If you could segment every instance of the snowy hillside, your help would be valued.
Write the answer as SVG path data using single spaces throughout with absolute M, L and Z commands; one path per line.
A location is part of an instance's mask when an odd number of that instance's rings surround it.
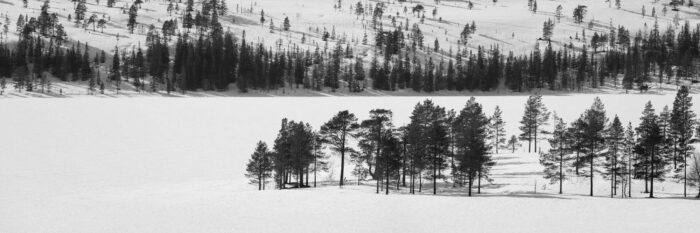
M 535 13 L 529 10 L 527 0 L 472 0 L 473 8 L 469 10 L 467 1 L 443 1 L 425 0 L 399 1 L 395 0 L 377 1 L 361 0 L 363 4 L 385 3 L 389 9 L 383 14 L 395 16 L 396 26 L 417 23 L 423 14 L 426 18 L 421 26 L 425 34 L 425 40 L 429 47 L 436 38 L 440 39 L 441 48 L 446 52 L 451 48 L 456 51 L 459 36 L 465 24 L 474 21 L 478 27 L 470 47 L 497 45 L 517 53 L 529 51 L 542 36 L 542 25 L 548 19 L 555 19 L 557 6 L 562 5 L 562 17 L 554 30 L 552 41 L 558 44 L 582 43 L 574 39 L 577 33 L 581 36 L 584 29 L 589 37 L 595 32 L 607 32 L 613 27 L 624 26 L 632 31 L 647 30 L 658 20 L 661 29 L 673 25 L 675 16 L 682 21 L 689 20 L 692 25 L 699 22 L 698 7 L 681 6 L 677 12 L 668 5 L 669 1 L 653 0 L 622 0 L 620 9 L 615 8 L 614 1 L 596 0 L 539 0 Z M 375 36 L 370 28 L 371 18 L 356 15 L 355 10 L 358 1 L 346 0 L 337 1 L 331 0 L 226 0 L 229 14 L 221 17 L 221 23 L 224 29 L 230 29 L 240 37 L 245 30 L 247 38 L 273 44 L 281 40 L 284 46 L 301 44 L 302 35 L 307 35 L 306 46 L 323 46 L 321 32 L 335 30 L 336 37 L 360 43 L 365 32 L 370 40 Z M 122 48 L 136 46 L 140 43 L 144 44 L 149 24 L 159 29 L 163 21 L 173 19 L 182 20 L 182 15 L 167 12 L 169 2 L 164 0 L 152 0 L 143 2 L 137 17 L 138 27 L 132 35 L 126 28 L 128 16 L 126 12 L 132 1 L 117 0 L 114 7 L 106 7 L 106 1 L 86 1 L 87 15 L 95 14 L 109 20 L 105 28 L 93 30 L 92 26 L 85 29 L 68 20 L 68 15 L 74 15 L 74 2 L 67 0 L 54 0 L 50 2 L 52 12 L 57 13 L 70 39 L 74 41 L 87 42 L 91 46 L 104 50 L 113 50 L 115 46 Z M 13 24 L 20 14 L 37 15 L 44 1 L 28 0 L 28 7 L 24 8 L 21 0 L 2 0 L 0 13 L 7 15 L 11 21 L 9 40 L 16 40 L 18 35 Z M 292 26 L 290 32 L 276 31 L 270 34 L 269 25 L 270 19 L 279 26 L 285 17 L 289 17 Z M 573 9 L 579 5 L 588 6 L 588 12 L 580 25 L 575 23 L 572 17 Z M 382 22 L 387 29 L 392 25 L 392 20 L 385 16 Z M 418 5 L 424 6 L 423 11 L 413 13 L 412 8 Z M 265 26 L 260 23 L 261 10 L 267 19 Z M 184 9 L 184 1 L 173 1 L 180 9 Z M 359 52 L 371 48 L 356 43 Z M 333 8 L 340 1 L 342 8 Z M 195 8 L 199 8 L 199 1 L 195 1 Z M 641 15 L 644 6 L 646 17 Z M 431 12 L 437 8 L 435 16 Z M 656 17 L 651 17 L 654 10 Z M 667 11 L 662 13 L 665 6 Z
M 675 7 L 665 0 L 609 0 L 543 0 L 539 1 L 509 0 L 436 1 L 432 0 L 406 1 L 388 0 L 384 1 L 320 0 L 225 0 L 226 9 L 224 14 L 218 16 L 221 28 L 240 40 L 244 38 L 250 43 L 259 43 L 273 51 L 312 51 L 319 49 L 325 53 L 331 51 L 338 43 L 351 50 L 349 55 L 368 66 L 380 53 L 374 45 L 378 31 L 389 31 L 401 28 L 411 41 L 410 31 L 420 28 L 423 48 L 412 53 L 425 63 L 431 58 L 441 65 L 437 72 L 443 72 L 443 62 L 452 61 L 457 53 L 477 52 L 479 47 L 500 49 L 502 57 L 512 52 L 516 55 L 529 55 L 538 44 L 543 49 L 547 44 L 542 30 L 547 21 L 554 21 L 550 40 L 555 50 L 568 46 L 575 51 L 590 43 L 594 33 L 614 36 L 614 31 L 623 26 L 634 36 L 638 31 L 646 35 L 656 22 L 661 30 L 672 29 L 677 32 L 686 21 L 692 27 L 700 22 L 697 6 L 684 5 Z M 49 1 L 49 13 L 56 13 L 59 24 L 63 25 L 68 41 L 63 47 L 87 43 L 91 53 L 101 50 L 107 51 L 109 56 L 113 55 L 116 48 L 124 52 L 146 46 L 151 25 L 157 35 L 169 20 L 177 20 L 172 37 L 188 32 L 193 40 L 199 30 L 183 28 L 187 1 L 150 0 L 139 4 L 135 9 L 133 34 L 128 27 L 131 1 L 117 0 L 85 1 L 85 18 L 94 18 L 93 22 L 76 23 L 76 2 L 65 0 Z M 312 90 L 298 90 L 289 83 L 272 91 L 267 88 L 259 88 L 243 95 L 258 96 L 380 95 L 412 95 L 408 88 L 385 93 L 373 87 L 358 93 L 348 92 L 349 80 L 343 78 L 340 89 L 323 87 Z M 21 29 L 16 26 L 21 16 L 37 17 L 45 1 L 29 0 L 25 2 L 18 0 L 0 0 L 0 23 L 8 28 L 2 41 L 12 43 L 18 40 Z M 66 83 L 50 76 L 51 91 L 24 92 L 7 88 L 8 96 L 72 96 L 88 94 L 88 81 Z M 137 84 L 125 83 L 121 88 L 109 82 L 103 96 L 114 96 L 119 88 L 122 95 L 162 95 L 140 91 Z M 113 73 L 109 61 L 92 68 L 103 74 L 97 80 Z M 189 96 L 242 95 L 238 90 L 218 93 L 194 93 Z M 620 92 L 621 81 L 605 80 L 606 88 Z M 585 6 L 585 12 L 577 23 L 573 13 L 580 6 Z M 198 13 L 203 6 L 202 1 L 194 1 L 192 14 Z M 435 95 L 461 95 L 461 94 L 440 89 Z M 463 29 L 468 25 L 473 25 L 466 40 Z M 289 28 L 283 29 L 284 20 L 289 20 Z M 689 80 L 681 80 L 680 85 L 690 85 Z M 346 59 L 346 67 L 357 61 Z M 172 38 L 167 42 L 173 47 L 176 39 Z M 664 92 L 658 89 L 652 86 L 652 92 Z M 97 20 L 104 20 L 104 26 L 98 25 Z M 171 62 L 175 52 L 170 47 Z M 108 2 L 114 2 L 114 6 L 108 7 Z M 381 9 L 380 13 L 370 7 Z M 675 83 L 667 88 L 674 89 Z M 653 74 L 650 81 L 656 81 Z

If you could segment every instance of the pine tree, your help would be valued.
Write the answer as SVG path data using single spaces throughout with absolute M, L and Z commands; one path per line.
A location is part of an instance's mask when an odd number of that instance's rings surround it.
M 385 109 L 372 109 L 370 113 L 369 119 L 363 120 L 360 125 L 362 131 L 360 134 L 361 142 L 363 141 L 368 144 L 372 144 L 374 151 L 374 158 L 367 158 L 363 160 L 367 162 L 369 169 L 369 173 L 377 182 L 377 193 L 379 193 L 379 182 L 381 177 L 381 173 L 378 174 L 376 170 L 376 162 L 377 156 L 379 156 L 383 147 L 383 135 L 393 126 L 392 121 L 392 111 Z M 373 172 L 372 168 L 374 164 L 375 169 Z
M 671 115 L 670 126 L 674 141 L 674 147 L 678 153 L 678 156 L 675 156 L 674 160 L 678 160 L 682 161 L 684 188 L 684 197 L 687 197 L 687 172 L 689 152 L 692 151 L 692 146 L 689 145 L 693 135 L 693 129 L 697 123 L 695 120 L 696 115 L 693 110 L 692 98 L 689 94 L 689 88 L 686 86 L 681 86 L 676 95 L 673 105 L 673 109 Z
M 522 132 L 520 136 L 521 140 L 528 140 L 528 153 L 532 152 L 532 142 L 534 141 L 535 152 L 537 152 L 537 144 L 538 138 L 537 134 L 542 132 L 540 127 L 547 124 L 549 117 L 550 113 L 549 112 L 542 102 L 542 96 L 538 94 L 530 96 L 527 101 L 524 114 L 521 121 L 521 126 L 519 127 Z
M 84 19 L 85 15 L 85 13 L 87 10 L 86 6 L 85 5 L 85 0 L 78 0 L 78 2 L 76 6 L 75 7 L 75 16 L 74 18 L 76 23 Z
M 624 152 L 625 129 L 617 116 L 616 116 L 606 130 L 605 141 L 607 149 L 606 156 L 606 161 L 604 165 L 607 171 L 607 176 L 611 181 L 611 198 L 615 195 L 617 195 L 617 191 L 618 177 L 625 173 L 626 167 L 626 163 L 623 159 L 622 152 Z
M 397 176 L 400 168 L 402 159 L 401 146 L 399 141 L 393 134 L 392 130 L 390 129 L 383 133 L 382 138 L 382 148 L 376 159 L 377 163 L 377 172 L 381 172 L 384 179 L 385 189 L 385 194 L 388 195 L 389 193 L 390 178 Z
M 554 114 L 554 120 L 555 126 L 552 132 L 552 138 L 548 140 L 551 147 L 548 153 L 540 153 L 540 163 L 545 167 L 544 174 L 545 172 L 544 178 L 550 179 L 550 182 L 553 184 L 558 181 L 559 185 L 559 194 L 563 194 L 563 181 L 567 177 L 565 173 L 566 162 L 570 160 L 569 155 L 571 148 L 570 146 L 571 142 L 571 136 L 563 119 Z
M 506 142 L 505 133 L 505 122 L 502 117 L 502 112 L 499 106 L 496 106 L 493 114 L 490 118 L 490 122 L 492 137 L 494 141 L 493 147 L 495 148 L 495 153 L 497 154 L 499 153 L 498 149 Z
M 285 17 L 283 24 L 283 30 L 288 31 L 289 31 L 291 27 L 290 22 L 288 18 L 289 17 Z
M 266 21 L 265 16 L 264 10 L 261 10 L 260 15 L 261 15 L 260 20 L 261 25 L 264 25 L 265 21 Z
M 271 154 L 272 152 L 269 151 L 267 146 L 263 141 L 259 141 L 254 152 L 251 157 L 247 165 L 246 172 L 246 177 L 250 178 L 250 183 L 258 183 L 258 190 L 265 190 L 265 179 L 270 177 L 272 169 Z
M 353 153 L 352 148 L 346 146 L 349 139 L 353 138 L 360 125 L 357 122 L 355 115 L 346 110 L 339 112 L 331 119 L 322 126 L 320 130 L 320 134 L 323 138 L 323 142 L 331 145 L 332 149 L 340 154 L 341 158 L 341 168 L 340 173 L 339 186 L 343 187 L 344 181 L 345 155 L 346 152 Z
M 575 23 L 579 24 L 583 22 L 583 18 L 584 18 L 587 12 L 587 6 L 583 5 L 579 5 L 574 9 L 573 16 Z
M 455 127 L 458 152 L 456 159 L 459 163 L 458 168 L 462 174 L 466 174 L 469 183 L 468 188 L 468 195 L 471 196 L 474 178 L 479 178 L 483 175 L 487 174 L 490 167 L 495 164 L 491 159 L 489 153 L 490 149 L 486 141 L 487 136 L 488 119 L 483 112 L 481 104 L 477 103 L 474 97 L 471 97 L 465 106 L 460 112 L 455 121 Z
M 642 170 L 644 178 L 650 183 L 649 191 L 649 197 L 654 198 L 654 182 L 655 178 L 661 178 L 663 173 L 662 170 L 664 166 L 664 160 L 658 157 L 658 148 L 663 139 L 662 133 L 658 121 L 658 117 L 656 114 L 650 101 L 645 106 L 641 119 L 641 123 L 636 129 L 639 135 L 637 150 L 639 151 L 642 158 L 640 162 L 636 164 L 638 169 Z
M 581 132 L 582 146 L 587 153 L 587 159 L 579 162 L 589 165 L 589 172 L 588 176 L 590 180 L 590 196 L 593 196 L 594 173 L 596 170 L 595 158 L 599 156 L 605 142 L 604 132 L 608 119 L 605 114 L 606 114 L 602 101 L 597 97 L 596 97 L 592 106 L 583 113 L 581 121 L 578 121 L 582 130 Z
M 113 79 L 116 83 L 117 87 L 116 89 L 118 94 L 120 88 L 119 86 L 121 81 L 120 66 L 120 58 L 118 49 L 115 45 L 115 52 L 112 61 L 113 61 L 111 69 L 111 73 L 112 81 Z
M 632 197 L 632 193 L 631 189 L 632 189 L 633 171 L 632 167 L 633 163 L 632 161 L 637 159 L 633 156 L 635 155 L 633 150 L 635 146 L 636 140 L 635 131 L 630 121 L 625 131 L 624 143 L 626 160 L 626 165 L 627 165 L 626 169 L 627 177 L 626 182 L 627 180 L 628 193 L 628 197 Z
M 136 17 L 137 17 L 138 9 L 135 4 L 132 4 L 130 8 L 128 13 L 129 17 L 128 20 L 127 25 L 129 32 L 133 34 L 135 28 L 137 24 Z

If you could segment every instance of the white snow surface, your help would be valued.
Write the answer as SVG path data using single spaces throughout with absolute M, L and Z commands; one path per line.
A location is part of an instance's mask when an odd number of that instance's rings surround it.
M 243 176 L 248 158 L 258 140 L 273 143 L 282 117 L 309 122 L 316 129 L 339 110 L 348 109 L 364 120 L 372 108 L 390 108 L 394 113 L 394 123 L 398 126 L 405 124 L 414 105 L 426 98 L 422 97 L 167 98 L 147 98 L 7 99 L 0 102 L 3 112 L 0 116 L 0 232 L 10 233 L 37 232 L 63 233 L 102 232 L 136 233 L 151 232 L 545 232 L 695 232 L 700 211 L 700 202 L 681 198 L 682 185 L 671 179 L 656 184 L 657 199 L 642 198 L 643 181 L 635 180 L 632 199 L 609 198 L 609 181 L 596 178 L 595 197 L 588 197 L 588 178 L 574 178 L 564 183 L 564 195 L 557 195 L 557 187 L 543 178 L 537 155 L 520 148 L 514 153 L 494 155 L 497 164 L 493 171 L 493 184 L 485 184 L 481 194 L 466 198 L 465 188 L 451 188 L 451 183 L 439 183 L 438 196 L 431 195 L 432 183 L 424 180 L 423 193 L 408 195 L 404 187 L 398 194 L 393 188 L 388 196 L 375 194 L 372 181 L 344 187 L 327 186 L 297 190 L 259 190 Z M 623 122 L 632 121 L 636 126 L 645 101 L 652 101 L 657 109 L 672 104 L 673 95 L 600 95 L 610 117 L 617 113 Z M 516 134 L 526 96 L 481 96 L 476 98 L 490 113 L 497 104 L 504 112 L 508 135 Z M 544 96 L 544 103 L 570 122 L 592 103 L 594 95 Z M 467 97 L 428 97 L 440 105 L 458 109 L 466 103 Z M 339 168 L 338 155 L 333 155 L 333 180 L 338 180 Z M 329 181 L 329 174 L 318 174 L 319 181 Z M 689 187 L 689 196 L 695 196 L 698 187 Z M 700 95 L 694 94 L 695 106 L 699 106 Z

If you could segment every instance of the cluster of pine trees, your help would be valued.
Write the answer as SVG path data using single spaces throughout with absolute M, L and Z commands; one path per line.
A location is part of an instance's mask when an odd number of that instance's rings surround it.
M 313 186 L 316 186 L 316 172 L 328 169 L 323 159 L 327 157 L 320 152 L 319 148 L 325 145 L 341 157 L 340 186 L 346 185 L 345 162 L 347 157 L 356 165 L 352 172 L 359 182 L 369 176 L 376 181 L 376 193 L 383 189 L 387 194 L 391 188 L 408 187 L 410 193 L 423 192 L 423 180 L 431 181 L 433 194 L 437 193 L 437 181 L 451 178 L 455 185 L 468 186 L 470 195 L 474 185 L 480 194 L 481 180 L 490 180 L 489 175 L 490 168 L 495 164 L 490 155 L 493 147 L 503 146 L 504 138 L 503 121 L 498 107 L 493 117 L 487 117 L 481 105 L 471 98 L 460 112 L 448 111 L 429 100 L 419 103 L 415 107 L 409 124 L 401 127 L 395 127 L 392 122 L 392 111 L 385 109 L 375 109 L 370 111 L 369 118 L 361 121 L 353 114 L 348 111 L 341 111 L 315 131 L 306 123 L 284 120 L 271 152 L 263 142 L 259 142 L 255 152 L 248 163 L 247 176 L 262 189 L 265 179 L 274 176 L 274 180 L 278 188 L 294 187 L 309 187 L 309 178 L 313 175 Z M 350 146 L 351 142 L 358 142 L 356 147 Z
M 479 194 L 482 180 L 491 182 L 490 169 L 495 163 L 490 156 L 501 148 L 515 149 L 518 143 L 515 135 L 506 143 L 502 112 L 498 106 L 490 117 L 486 115 L 481 105 L 472 96 L 461 111 L 447 110 L 429 100 L 416 104 L 408 124 L 397 128 L 392 124 L 392 111 L 385 109 L 371 109 L 368 119 L 360 121 L 349 111 L 340 111 L 316 132 L 307 123 L 284 120 L 272 150 L 268 150 L 264 142 L 259 143 L 248 164 L 247 176 L 262 189 L 266 178 L 273 177 L 277 188 L 298 187 L 309 187 L 309 179 L 313 175 L 313 186 L 316 187 L 317 171 L 327 171 L 326 156 L 319 149 L 325 146 L 341 157 L 340 186 L 346 185 L 345 165 L 347 156 L 356 167 L 351 171 L 358 183 L 368 177 L 376 181 L 376 192 L 408 187 L 409 193 L 422 192 L 424 180 L 430 182 L 433 194 L 437 193 L 438 180 L 453 181 L 453 187 L 466 185 L 470 196 L 474 187 Z M 559 193 L 563 193 L 563 181 L 573 175 L 590 178 L 590 195 L 593 195 L 594 176 L 600 175 L 610 180 L 611 197 L 621 193 L 623 197 L 631 196 L 631 182 L 635 179 L 645 180 L 645 192 L 654 197 L 654 181 L 670 178 L 684 183 L 684 197 L 687 193 L 688 181 L 697 181 L 691 156 L 694 131 L 700 132 L 688 88 L 684 86 L 678 92 L 672 108 L 665 107 L 657 114 L 650 102 L 646 105 L 639 125 L 635 129 L 629 122 L 626 128 L 617 116 L 610 120 L 600 99 L 595 97 L 594 104 L 569 125 L 553 113 L 553 130 L 546 129 L 552 115 L 542 102 L 542 95 L 533 95 L 528 98 L 520 126 L 521 134 L 519 139 L 528 142 L 528 152 L 539 151 L 546 178 L 559 185 Z M 540 151 L 537 142 L 545 139 L 550 143 L 548 152 Z
M 691 157 L 694 130 L 700 135 L 700 127 L 694 128 L 699 124 L 693 109 L 692 99 L 689 95 L 687 86 L 679 89 L 671 110 L 667 105 L 657 114 L 651 102 L 647 103 L 642 112 L 640 124 L 634 128 L 630 122 L 625 126 L 617 116 L 610 120 L 600 99 L 596 98 L 592 106 L 568 126 L 560 117 L 554 116 L 554 128 L 548 140 L 552 148 L 547 152 L 540 151 L 541 156 L 540 160 L 545 169 L 545 177 L 559 184 L 559 193 L 563 192 L 562 181 L 569 178 L 570 174 L 590 178 L 590 195 L 593 195 L 594 175 L 598 173 L 610 181 L 610 196 L 613 197 L 619 193 L 624 197 L 631 197 L 633 179 L 644 179 L 644 192 L 649 193 L 649 197 L 654 197 L 654 180 L 672 179 L 684 183 L 683 195 L 687 196 L 688 181 L 695 179 L 689 171 L 698 168 L 691 167 L 693 159 Z

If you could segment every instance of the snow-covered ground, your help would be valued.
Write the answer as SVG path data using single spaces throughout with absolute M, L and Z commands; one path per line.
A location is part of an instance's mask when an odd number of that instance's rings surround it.
M 372 183 L 344 188 L 322 187 L 315 189 L 257 191 L 244 177 L 245 164 L 258 139 L 272 144 L 282 117 L 306 121 L 317 128 L 339 110 L 348 109 L 363 120 L 372 108 L 393 109 L 395 126 L 405 124 L 414 105 L 425 97 L 350 97 L 300 98 L 149 98 L 7 99 L 0 102 L 0 192 L 0 232 L 58 232 L 378 232 L 691 232 L 696 228 L 700 202 L 679 198 L 680 185 L 671 180 L 657 185 L 658 200 L 642 199 L 641 181 L 636 181 L 632 199 L 607 199 L 609 183 L 596 179 L 596 197 L 587 197 L 588 179 L 576 178 L 565 183 L 563 196 L 555 195 L 557 188 L 543 179 L 536 155 L 519 150 L 514 154 L 496 154 L 497 165 L 493 171 L 493 182 L 482 190 L 484 194 L 473 197 L 464 197 L 464 190 L 441 183 L 439 195 L 375 195 Z M 631 121 L 636 125 L 645 101 L 651 101 L 659 109 L 673 100 L 674 95 L 600 95 L 610 117 L 617 113 L 624 122 Z M 490 113 L 497 104 L 503 109 L 509 135 L 516 133 L 526 96 L 481 96 L 476 98 Z M 595 94 L 544 96 L 545 104 L 569 122 L 591 105 Z M 440 105 L 459 109 L 467 102 L 467 97 L 429 97 Z M 335 175 L 331 179 L 337 179 L 339 164 L 334 162 Z M 320 174 L 319 181 L 329 180 L 328 174 Z M 700 95 L 694 94 L 695 105 L 699 106 Z M 696 186 L 689 192 L 696 195 Z

